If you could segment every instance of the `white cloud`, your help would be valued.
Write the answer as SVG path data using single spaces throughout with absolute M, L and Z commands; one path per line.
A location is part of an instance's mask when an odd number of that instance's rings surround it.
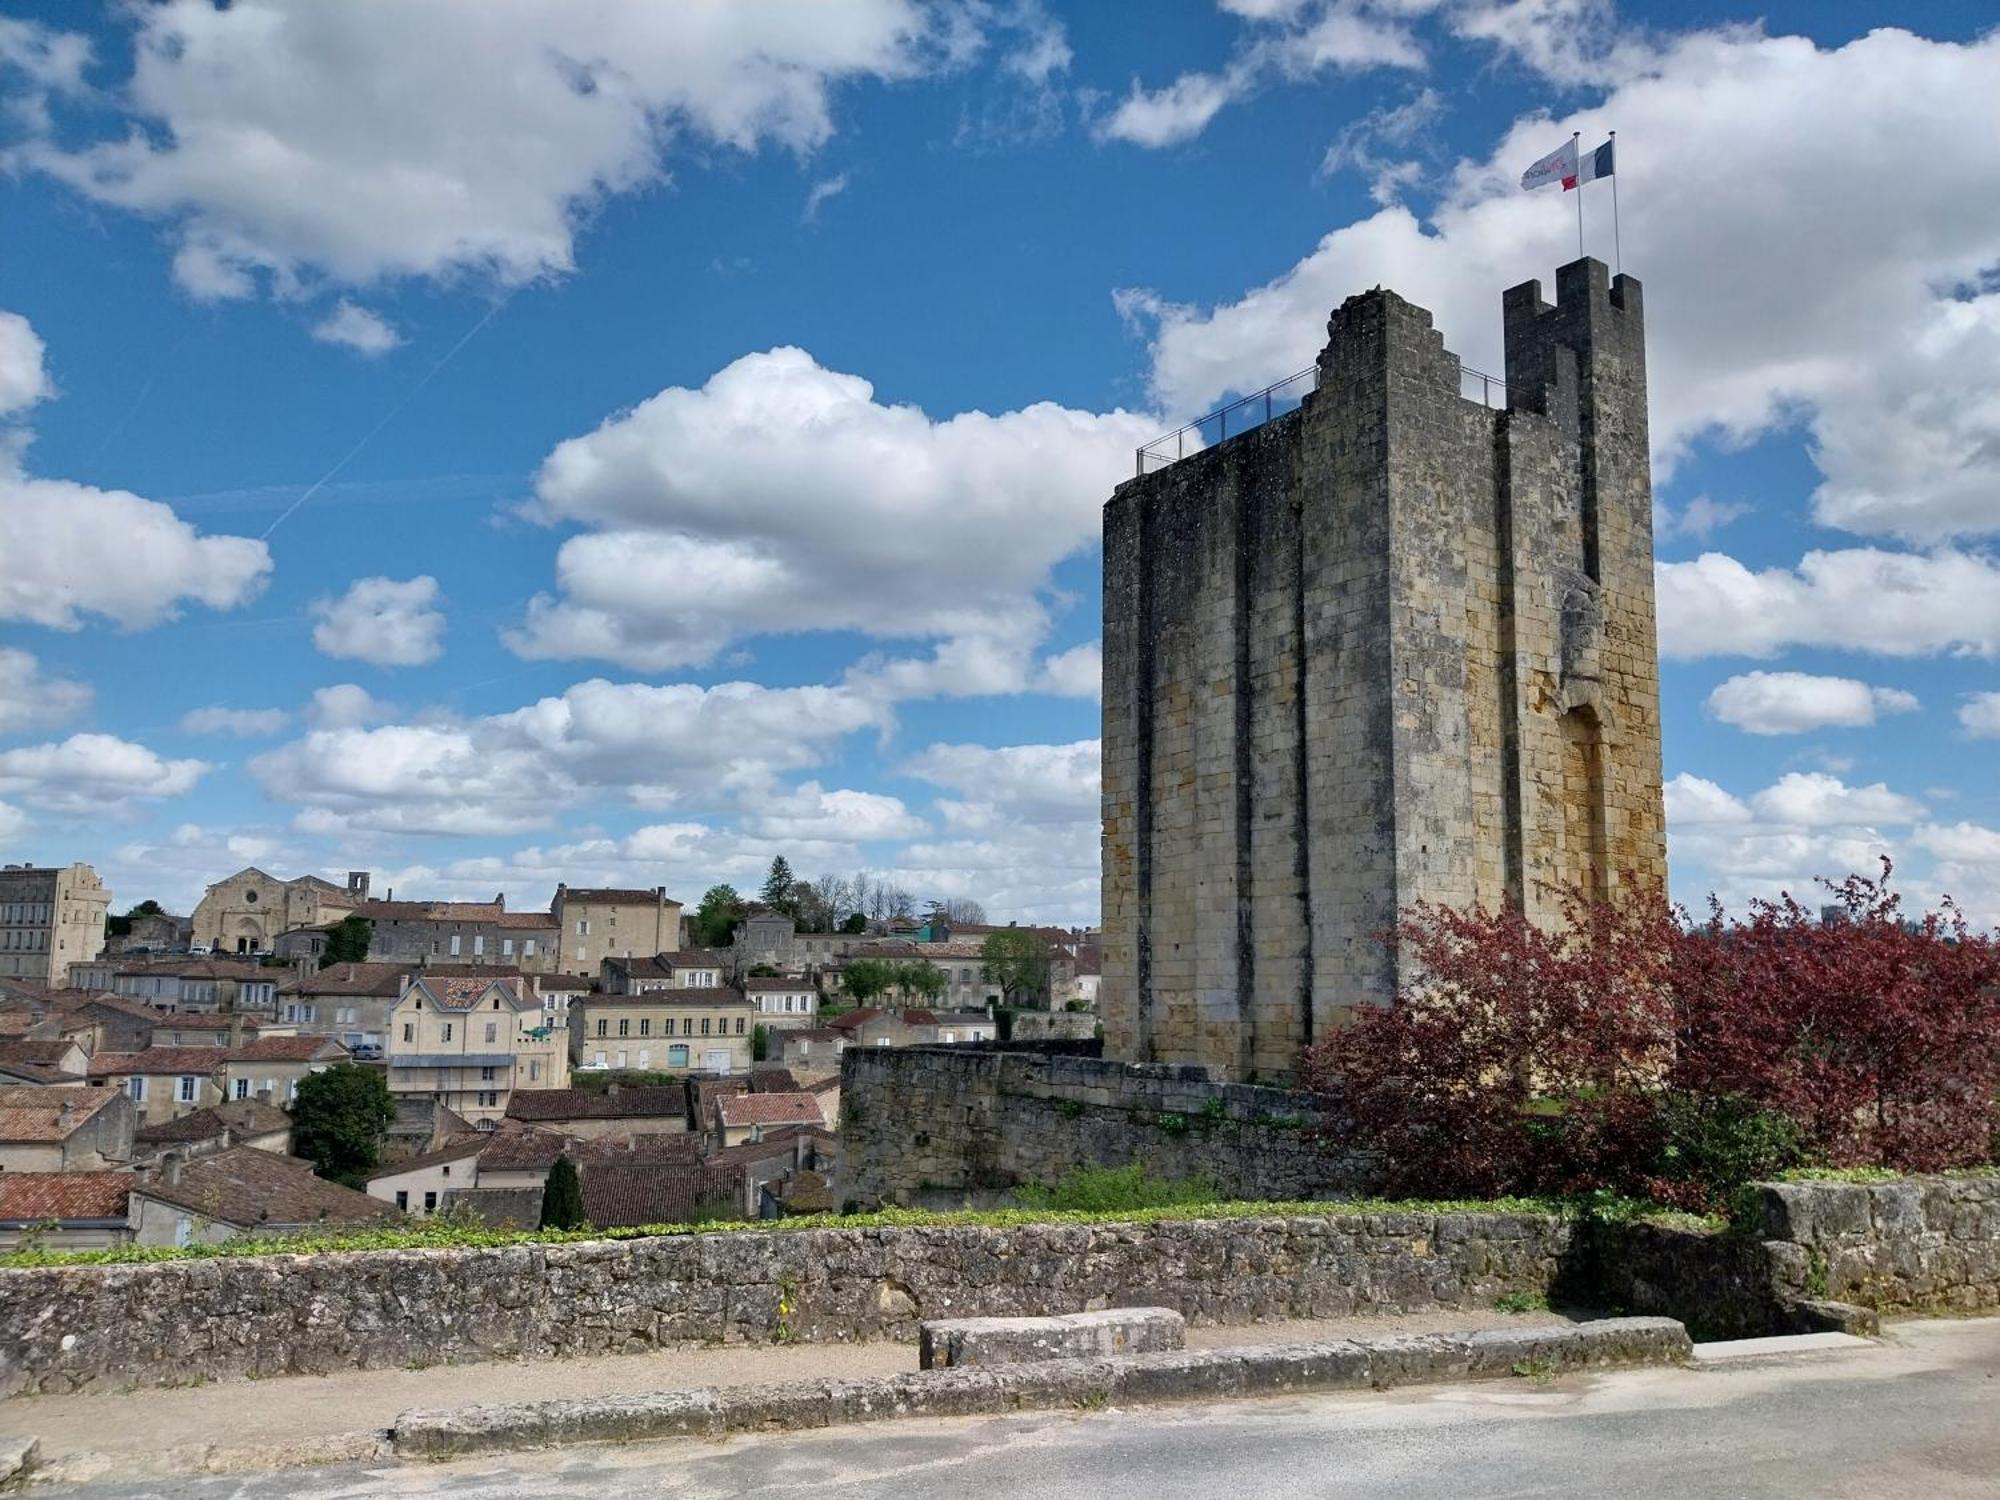
M 20 809 L 6 802 L 0 802 L 0 838 L 9 838 L 18 836 L 29 827 L 29 819 Z
M 53 394 L 53 387 L 45 368 L 45 345 L 26 318 L 12 311 L 0 310 L 0 418 L 12 417 Z
M 1656 565 L 1661 654 L 1684 658 L 1723 655 L 1770 656 L 1790 646 L 1828 647 L 1901 658 L 1942 652 L 1985 657 L 2000 655 L 2000 564 L 1983 554 L 1945 550 L 1930 555 L 1895 553 L 1872 547 L 1808 552 L 1795 569 L 1776 567 L 1754 572 L 1726 554 L 1709 552 L 1692 561 Z
M 1379 203 L 1395 202 L 1403 190 L 1421 180 L 1426 172 L 1423 162 L 1403 156 L 1443 116 L 1447 108 L 1442 93 L 1426 87 L 1399 105 L 1380 107 L 1342 127 L 1322 158 L 1321 173 L 1328 174 L 1351 169 L 1370 179 L 1372 197 Z
M 896 797 L 854 790 L 825 790 L 810 780 L 789 792 L 758 798 L 744 828 L 761 837 L 782 841 L 829 841 L 850 843 L 914 837 L 927 826 Z
M 831 89 L 849 79 L 901 79 L 951 62 L 926 13 L 909 0 L 827 0 L 807 6 L 625 4 L 625 0 L 523 0 L 508 5 L 360 7 L 303 0 L 172 0 L 128 12 L 136 28 L 134 70 L 121 95 L 132 117 L 123 136 L 71 150 L 46 135 L 19 148 L 18 157 L 93 198 L 166 221 L 177 247 L 175 275 L 196 296 L 247 296 L 264 275 L 283 293 L 319 277 L 357 286 L 393 276 L 482 272 L 510 285 L 572 268 L 577 223 L 598 199 L 660 183 L 675 147 L 754 150 L 767 141 L 806 153 L 832 135 Z
M 311 336 L 318 341 L 344 346 L 370 357 L 379 356 L 404 342 L 393 326 L 377 314 L 346 299 L 342 299 L 332 312 L 311 328 Z
M 1119 412 L 1100 416 L 1044 403 L 996 416 L 973 411 L 935 422 L 916 407 L 880 405 L 866 380 L 824 369 L 801 349 L 781 348 L 732 362 L 699 389 L 671 388 L 553 450 L 537 475 L 535 507 L 543 518 L 592 528 L 564 542 L 557 555 L 558 596 L 537 596 L 507 644 L 529 658 L 600 657 L 646 671 L 703 663 L 744 635 L 847 629 L 887 638 L 979 637 L 993 650 L 1025 652 L 1039 640 L 1046 621 L 1036 598 L 1053 564 L 1096 539 L 1103 500 L 1129 469 L 1131 451 L 1154 431 L 1155 419 Z
M 80 629 L 87 615 L 102 616 L 127 629 L 142 629 L 176 617 L 184 600 L 219 610 L 236 608 L 261 592 L 272 566 L 269 551 L 262 541 L 232 536 L 202 536 L 168 506 L 130 493 L 25 475 L 0 451 L 0 553 L 9 560 L 0 574 L 0 618 L 69 631 Z
M 1712 534 L 1752 511 L 1752 507 L 1743 503 L 1717 501 L 1706 495 L 1697 495 L 1676 513 L 1665 501 L 1656 498 L 1654 508 L 1655 537 L 1662 541 L 1679 535 L 1705 542 Z
M 61 741 L 0 752 L 0 792 L 21 796 L 31 808 L 73 813 L 101 813 L 120 809 L 133 799 L 158 799 L 186 794 L 211 766 L 197 759 L 166 760 L 144 746 L 109 735 L 83 732 Z
M 1980 692 L 1968 695 L 1957 711 L 1957 717 L 1962 727 L 1972 738 L 2000 738 L 2000 692 Z
M 813 183 L 809 189 L 801 217 L 803 222 L 810 224 L 816 222 L 820 210 L 825 204 L 846 191 L 849 184 L 848 174 L 841 173 L 832 177 L 819 180 Z
M 1683 772 L 1666 781 L 1664 790 L 1666 814 L 1670 826 L 1700 827 L 1749 823 L 1754 816 L 1746 804 L 1712 781 Z
M 93 690 L 86 684 L 66 678 L 43 675 L 37 659 L 29 652 L 0 646 L 0 735 L 13 735 L 52 727 L 64 723 L 84 711 L 92 702 Z
M 313 630 L 314 647 L 328 656 L 362 660 L 378 666 L 418 666 L 435 660 L 441 655 L 445 616 L 436 607 L 441 595 L 437 580 L 428 574 L 407 580 L 373 577 L 356 580 L 339 599 L 318 599 L 309 608 L 318 621 Z
M 1155 148 L 1179 144 L 1199 136 L 1222 108 L 1251 94 L 1270 78 L 1308 80 L 1329 69 L 1349 73 L 1387 67 L 1421 71 L 1427 65 L 1424 51 L 1407 24 L 1407 16 L 1427 7 L 1398 0 L 1301 0 L 1297 3 L 1250 2 L 1223 6 L 1251 24 L 1239 48 L 1220 71 L 1187 71 L 1167 85 L 1148 90 L 1135 78 L 1125 99 L 1093 128 L 1096 138 Z
M 0 431 L 0 619 L 70 631 L 81 628 L 85 615 L 101 615 L 128 629 L 144 628 L 174 617 L 185 599 L 223 610 L 244 603 L 261 591 L 272 564 L 264 543 L 241 537 L 202 537 L 166 505 L 129 493 L 29 475 L 19 463 L 26 434 Z M 43 368 L 44 346 L 25 319 L 0 311 L 0 417 L 15 415 L 54 392 Z
M 960 801 L 941 804 L 949 820 L 962 827 L 990 827 L 1000 815 L 1011 823 L 1042 825 L 1089 821 L 1094 827 L 1099 817 L 1101 742 L 1088 740 L 1065 744 L 994 747 L 972 744 L 934 744 L 905 764 L 905 772 L 960 794 Z
M 283 709 L 234 709 L 222 706 L 209 706 L 185 712 L 180 721 L 180 728 L 185 733 L 195 735 L 229 735 L 243 737 L 263 737 L 279 733 L 290 723 L 290 715 Z
M 1980 865 L 2000 867 L 2000 832 L 1966 821 L 1948 825 L 1930 823 L 1920 824 L 1913 830 L 1912 841 L 1939 858 L 1960 865 Z
M 1844 826 L 1909 823 L 1924 813 L 1923 805 L 1880 784 L 1850 788 L 1836 777 L 1822 772 L 1793 772 L 1784 774 L 1776 784 L 1754 795 L 1749 805 L 1761 817 L 1774 822 L 1804 827 Z
M 1103 674 L 1101 643 L 1089 642 L 1045 658 L 1035 683 L 1043 691 L 1059 696 L 1086 698 L 1101 698 Z
M 1984 148 L 2000 78 L 2000 32 L 1961 45 L 1879 30 L 1834 50 L 1738 28 L 1690 33 L 1662 44 L 1625 37 L 1597 63 L 1609 88 L 1601 103 L 1553 121 L 1539 114 L 1516 121 L 1487 160 L 1461 162 L 1428 224 L 1398 205 L 1333 231 L 1289 271 L 1227 305 L 1199 311 L 1157 296 L 1151 382 L 1164 406 L 1189 414 L 1302 369 L 1320 348 L 1327 311 L 1357 289 L 1385 284 L 1435 312 L 1449 344 L 1478 369 L 1499 369 L 1498 291 L 1574 256 L 1574 225 L 1555 195 L 1519 192 L 1519 171 L 1573 128 L 1591 142 L 1618 128 L 1621 174 L 1646 185 L 1622 204 L 1647 296 L 1652 438 L 1667 459 L 1705 432 L 1738 441 L 1804 416 L 1825 481 L 1815 503 L 1822 522 L 1925 543 L 2000 529 L 1992 495 L 2000 465 L 2000 295 L 1985 282 L 2000 235 L 2000 157 Z M 1712 163 L 1737 158 L 1746 139 L 1760 143 L 1756 180 L 1719 181 Z M 1494 16 L 1568 15 L 1570 7 L 1487 7 Z M 1550 54 L 1537 64 L 1559 73 L 1569 65 Z M 1913 160 L 1911 140 L 1932 144 Z
M 1756 671 L 1728 678 L 1710 693 L 1706 705 L 1711 716 L 1758 735 L 1798 734 L 1828 727 L 1861 727 L 1874 724 L 1878 714 L 1909 712 L 1921 707 L 1915 697 L 1904 691 L 1870 685 L 1854 679 L 1789 672 Z
M 1216 114 L 1248 85 L 1248 77 L 1191 72 L 1152 92 L 1134 82 L 1128 95 L 1094 130 L 1099 140 L 1117 140 L 1153 149 L 1178 144 L 1201 134 Z
M 746 807 L 775 794 L 777 776 L 816 765 L 849 733 L 888 726 L 883 706 L 840 686 L 772 689 L 741 681 L 714 686 L 614 684 L 596 678 L 512 712 L 465 720 L 436 716 L 413 723 L 323 726 L 250 762 L 250 770 L 272 797 L 304 808 L 298 826 L 319 833 L 354 828 L 406 833 L 495 834 L 548 826 L 571 807 L 606 799 L 647 809 L 742 799 Z
M 327 729 L 356 728 L 383 721 L 395 715 L 394 707 L 375 698 L 357 684 L 343 683 L 314 690 L 304 715 L 311 727 Z

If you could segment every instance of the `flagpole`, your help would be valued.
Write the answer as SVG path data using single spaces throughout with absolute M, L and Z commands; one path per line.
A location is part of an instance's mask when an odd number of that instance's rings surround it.
M 1578 194 L 1577 203 L 1579 259 L 1584 258 L 1583 183 L 1579 179 L 1576 189 Z M 1576 145 L 1580 138 L 1580 132 L 1573 132 L 1573 145 L 1572 160 L 1580 166 L 1579 149 Z
M 1618 164 L 1616 160 L 1615 141 L 1616 133 L 1614 129 L 1608 133 L 1612 149 L 1613 166 L 1612 172 L 1614 211 L 1614 245 L 1615 269 L 1618 274 L 1622 274 L 1622 241 L 1619 223 L 1618 192 Z

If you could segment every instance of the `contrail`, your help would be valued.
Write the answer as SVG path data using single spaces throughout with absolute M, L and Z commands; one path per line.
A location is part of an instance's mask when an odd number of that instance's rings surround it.
M 266 540 L 296 511 L 342 471 L 379 433 L 395 419 L 443 368 L 512 300 L 512 290 L 500 299 L 376 422 L 346 454 L 302 492 L 261 534 L 260 540 Z

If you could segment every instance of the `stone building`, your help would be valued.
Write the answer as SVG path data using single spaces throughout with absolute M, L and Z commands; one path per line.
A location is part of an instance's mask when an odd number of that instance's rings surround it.
M 546 1014 L 529 981 L 517 971 L 470 971 L 462 969 L 410 972 L 403 994 L 388 1014 L 388 1060 L 390 1094 L 427 1096 L 474 1125 L 490 1128 L 503 1118 L 515 1090 L 567 1088 L 569 1081 L 568 1040 Z
M 0 870 L 0 979 L 24 980 L 56 989 L 68 985 L 72 964 L 93 960 L 103 951 L 110 894 L 90 865 L 80 863 L 61 868 L 9 864 Z
M 551 968 L 572 972 L 592 972 L 605 957 L 633 957 L 675 952 L 682 948 L 682 904 L 665 896 L 663 889 L 572 888 L 559 883 L 552 908 L 560 943 L 560 955 Z
M 318 927 L 338 920 L 359 907 L 367 898 L 369 879 L 366 872 L 350 872 L 346 889 L 311 874 L 284 882 L 253 866 L 209 886 L 192 913 L 192 948 L 217 953 L 271 953 L 280 934 L 299 928 Z
M 1290 1076 L 1309 1040 L 1353 1006 L 1388 1002 L 1400 976 L 1379 936 L 1410 902 L 1520 904 L 1535 920 L 1554 920 L 1568 888 L 1604 895 L 1665 879 L 1643 321 L 1640 283 L 1585 258 L 1560 269 L 1554 307 L 1531 280 L 1504 294 L 1505 408 L 1462 396 L 1465 374 L 1425 311 L 1382 289 L 1351 298 L 1333 314 L 1313 393 L 1295 410 L 1119 487 L 1105 509 L 1103 1007 L 1109 1057 L 1203 1064 L 1230 1078 Z
M 636 995 L 592 994 L 573 1002 L 569 1015 L 572 1055 L 580 1067 L 682 1072 L 692 1070 L 718 1074 L 747 1072 L 751 1064 L 756 1010 L 740 990 L 725 986 L 659 989 Z

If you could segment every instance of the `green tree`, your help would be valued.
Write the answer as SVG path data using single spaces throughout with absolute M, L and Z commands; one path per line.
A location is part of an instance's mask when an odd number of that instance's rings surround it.
M 769 1044 L 769 1032 L 766 1026 L 759 1024 L 753 1028 L 752 1037 L 753 1061 L 764 1061 L 768 1060 Z
M 357 1188 L 378 1162 L 381 1136 L 396 1117 L 383 1070 L 342 1062 L 302 1079 L 290 1108 L 294 1154 L 312 1162 L 321 1177 Z
M 796 916 L 798 904 L 797 882 L 786 858 L 782 854 L 774 857 L 761 893 L 761 901 L 773 910 Z
M 542 1203 L 540 1226 L 545 1229 L 573 1230 L 582 1227 L 586 1219 L 579 1176 L 575 1166 L 566 1155 L 558 1155 L 546 1179 Z
M 861 958 L 848 963 L 843 975 L 843 983 L 849 995 L 858 1003 L 862 1004 L 892 988 L 896 982 L 896 965 L 880 959 Z
M 697 946 L 716 948 L 728 946 L 743 912 L 743 902 L 735 888 L 727 884 L 718 884 L 705 891 L 695 911 L 693 921 L 693 937 Z
M 1007 928 L 988 934 L 982 944 L 983 976 L 986 981 L 1000 986 L 1004 1002 L 1010 1005 L 1022 1003 L 1045 1004 L 1050 979 L 1051 957 L 1048 943 L 1037 933 L 1019 928 Z
M 933 1002 L 945 992 L 947 979 L 943 971 L 925 960 L 918 959 L 898 963 L 893 966 L 894 984 L 908 998 L 920 997 L 926 1001 Z
M 858 935 L 867 932 L 868 922 L 866 915 L 860 912 L 854 912 L 847 916 L 841 923 L 839 929 L 843 934 Z
M 106 934 L 112 936 L 125 936 L 130 934 L 134 919 L 144 916 L 163 915 L 163 909 L 156 900 L 149 898 L 137 903 L 122 915 L 109 915 L 106 919 Z
M 367 961 L 372 941 L 372 922 L 364 917 L 350 913 L 330 929 L 320 963 L 322 968 L 338 963 Z

